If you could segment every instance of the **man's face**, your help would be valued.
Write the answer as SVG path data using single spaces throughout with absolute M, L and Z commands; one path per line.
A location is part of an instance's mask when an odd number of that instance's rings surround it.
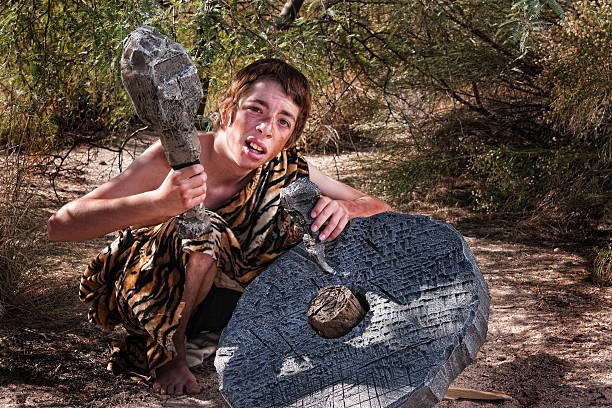
M 264 80 L 254 83 L 249 92 L 239 100 L 234 117 L 230 118 L 225 111 L 225 123 L 229 122 L 226 128 L 227 145 L 231 155 L 239 166 L 250 169 L 256 168 L 272 159 L 282 150 L 293 132 L 300 109 L 284 91 L 281 85 L 274 81 L 268 80 Z

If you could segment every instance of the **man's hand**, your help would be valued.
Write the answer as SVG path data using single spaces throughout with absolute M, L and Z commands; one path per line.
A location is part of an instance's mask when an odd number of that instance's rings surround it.
M 316 184 L 321 192 L 320 198 L 311 212 L 311 217 L 315 219 L 311 227 L 311 231 L 315 232 L 327 224 L 320 234 L 318 239 L 322 241 L 335 239 L 343 230 L 350 219 L 363 216 L 370 216 L 385 211 L 391 211 L 391 207 L 387 204 L 377 198 L 359 191 L 337 180 L 332 179 L 324 174 L 315 166 L 308 162 L 310 180 Z
M 323 225 L 327 224 L 319 235 L 319 240 L 323 241 L 327 240 L 330 241 L 334 239 L 343 231 L 349 220 L 349 212 L 342 200 L 335 200 L 322 194 L 311 212 L 311 217 L 315 219 L 310 229 L 314 232 L 318 231 Z
M 204 168 L 201 163 L 178 170 L 171 170 L 163 182 L 155 192 L 156 198 L 156 204 L 164 214 L 169 217 L 181 214 L 191 208 L 205 201 L 207 188 L 206 184 L 207 178 Z

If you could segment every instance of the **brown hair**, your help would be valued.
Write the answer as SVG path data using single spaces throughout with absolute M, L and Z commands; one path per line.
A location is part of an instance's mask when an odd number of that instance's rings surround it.
M 285 92 L 300 109 L 293 132 L 287 142 L 286 147 L 294 145 L 301 135 L 311 108 L 311 95 L 308 82 L 304 75 L 294 67 L 279 59 L 268 58 L 256 61 L 243 68 L 236 74 L 219 107 L 219 111 L 231 112 L 231 119 L 235 115 L 239 100 L 246 95 L 257 81 L 266 80 L 271 80 L 280 84 Z M 221 115 L 217 115 L 215 123 L 216 128 L 226 128 L 221 119 Z

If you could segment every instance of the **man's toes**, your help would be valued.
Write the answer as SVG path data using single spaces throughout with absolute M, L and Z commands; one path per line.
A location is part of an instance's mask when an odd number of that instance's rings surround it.
M 174 395 L 179 396 L 183 395 L 183 390 L 184 388 L 182 384 L 178 384 L 177 386 L 176 384 L 174 391 Z
M 153 387 L 152 387 L 154 392 L 156 393 L 160 393 L 161 391 L 161 385 L 158 383 L 154 383 Z
M 197 382 L 188 382 L 190 383 L 186 384 L 186 392 L 189 394 L 199 394 L 200 392 L 200 388 Z

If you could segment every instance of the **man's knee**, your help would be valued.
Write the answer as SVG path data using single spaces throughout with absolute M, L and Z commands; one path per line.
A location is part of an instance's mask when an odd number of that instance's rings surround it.
M 196 279 L 201 280 L 207 277 L 213 278 L 216 273 L 216 261 L 210 255 L 197 252 L 192 252 L 189 257 L 189 259 L 186 268 L 186 272 L 188 276 Z
M 216 260 L 209 255 L 197 252 L 191 253 L 186 267 L 185 276 L 185 283 L 186 293 L 190 293 L 192 294 L 187 296 L 194 296 L 193 301 L 194 306 L 197 306 L 207 295 L 212 285 L 217 272 Z

